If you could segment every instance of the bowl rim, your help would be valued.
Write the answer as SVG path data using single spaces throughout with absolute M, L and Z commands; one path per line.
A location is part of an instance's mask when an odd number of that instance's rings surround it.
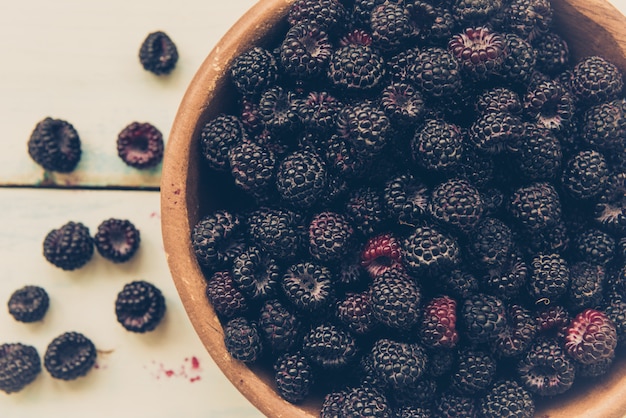
M 266 416 L 311 418 L 319 415 L 319 401 L 294 405 L 282 399 L 271 385 L 256 374 L 257 369 L 231 358 L 224 347 L 222 326 L 203 293 L 196 290 L 205 283 L 189 241 L 192 227 L 189 219 L 198 219 L 199 205 L 196 199 L 190 198 L 189 193 L 196 176 L 192 155 L 195 151 L 193 146 L 199 123 L 207 109 L 207 104 L 214 99 L 227 71 L 228 65 L 239 53 L 260 42 L 285 15 L 294 0 L 259 0 L 229 29 L 210 52 L 193 77 L 182 99 L 174 119 L 165 150 L 160 190 L 161 196 L 161 228 L 166 259 L 177 291 L 194 329 L 210 355 L 222 372 L 247 400 Z M 558 405 L 541 405 L 536 415 L 554 418 L 579 416 L 604 418 L 623 417 L 626 410 L 626 359 L 620 359 L 614 370 L 600 384 L 584 392 L 578 391 L 567 394 Z M 602 28 L 608 30 L 601 38 L 610 38 L 619 45 L 618 53 L 606 58 L 613 60 L 623 71 L 626 67 L 626 18 L 606 0 L 551 0 L 556 10 L 563 14 L 559 20 L 567 19 L 574 13 L 579 13 L 598 26 L 597 15 L 610 16 Z M 604 399 L 601 404 L 595 399 Z

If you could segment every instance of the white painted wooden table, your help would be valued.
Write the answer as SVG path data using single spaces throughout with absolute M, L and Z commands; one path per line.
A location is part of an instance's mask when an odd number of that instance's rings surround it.
M 118 132 L 133 121 L 151 122 L 167 136 L 184 91 L 201 62 L 223 34 L 256 1 L 252 0 L 107 0 L 36 0 L 0 1 L 0 128 L 2 132 L 0 159 L 0 187 L 0 200 L 0 342 L 21 342 L 35 346 L 42 356 L 49 341 L 65 331 L 80 331 L 92 339 L 100 351 L 95 369 L 84 377 L 72 382 L 55 381 L 45 371 L 21 392 L 9 396 L 0 391 L 0 416 L 10 418 L 43 416 L 86 417 L 258 417 L 262 416 L 225 378 L 204 349 L 189 322 L 169 274 L 162 247 L 158 190 L 161 166 L 147 172 L 129 168 L 118 158 L 115 145 Z M 133 260 L 123 265 L 114 265 L 96 254 L 85 268 L 67 273 L 44 261 L 41 246 L 46 233 L 70 220 L 83 222 L 94 231 L 100 222 L 110 217 L 130 219 L 142 232 L 141 249 Z M 41 189 L 44 171 L 29 159 L 25 145 L 35 124 L 46 116 L 65 119 L 75 125 L 83 142 L 83 156 L 74 174 L 56 175 L 49 179 L 58 185 L 79 188 Z M 143 335 L 128 333 L 115 321 L 114 300 L 124 284 L 139 279 L 150 281 L 163 290 L 168 308 L 164 320 L 154 332 Z M 167 32 L 178 46 L 180 57 L 176 70 L 169 77 L 157 77 L 143 70 L 138 61 L 138 48 L 147 34 L 158 29 Z M 51 299 L 50 310 L 42 323 L 26 324 L 15 322 L 4 307 L 12 291 L 27 284 L 37 284 L 47 289 Z M 617 8 L 626 12 L 626 0 L 613 0 Z M 97 190 L 80 190 L 83 185 Z M 130 190 L 105 190 L 122 187 Z

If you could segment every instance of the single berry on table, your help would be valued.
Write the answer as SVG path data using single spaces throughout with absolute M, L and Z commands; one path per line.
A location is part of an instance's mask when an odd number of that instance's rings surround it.
M 8 310 L 15 320 L 27 323 L 36 322 L 42 320 L 48 310 L 49 304 L 49 295 L 43 287 L 32 285 L 26 285 L 14 291 L 11 295 L 8 302 Z
M 82 333 L 72 331 L 66 332 L 54 338 L 47 346 L 44 357 L 44 364 L 45 368 L 53 378 L 67 381 L 76 379 L 85 375 L 92 369 L 95 364 L 97 353 L 96 347 L 92 341 Z
M 72 124 L 64 120 L 47 117 L 36 124 L 28 141 L 28 152 L 31 158 L 38 164 L 46 170 L 61 173 L 68 173 L 73 171 L 79 163 L 81 156 L 81 140 L 76 130 Z
M 128 125 L 118 134 L 117 143 L 117 151 L 119 156 L 125 164 L 138 169 L 148 169 L 157 166 L 163 160 L 164 146 L 163 134 L 152 124 L 145 122 L 133 122 Z
M 138 249 L 140 244 L 140 232 L 131 221 L 124 219 L 110 218 L 101 222 L 94 237 L 95 247 L 99 254 L 105 258 L 116 263 L 122 263 L 128 261 L 134 256 Z
M 41 361 L 36 348 L 32 346 L 20 343 L 4 343 L 0 345 L 0 390 L 8 394 L 19 392 L 35 380 L 42 370 Z
M 164 31 L 157 31 L 149 33 L 142 43 L 139 52 L 139 60 L 145 70 L 160 76 L 170 74 L 176 66 L 179 57 L 177 47 L 170 37 Z
M 137 333 L 144 333 L 154 330 L 160 323 L 165 313 L 166 309 L 165 299 L 160 289 L 148 282 L 142 280 L 138 280 L 126 284 L 118 294 L 115 301 L 115 313 L 118 321 L 126 330 Z
M 51 230 L 46 236 L 43 243 L 43 253 L 46 260 L 57 267 L 67 271 L 79 269 L 89 262 L 93 256 L 94 248 L 94 240 L 89 231 L 88 227 L 79 222 L 70 221 L 58 228 Z

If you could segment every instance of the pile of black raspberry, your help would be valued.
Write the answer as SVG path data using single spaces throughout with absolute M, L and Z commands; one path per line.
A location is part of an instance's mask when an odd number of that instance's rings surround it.
M 265 368 L 275 376 L 277 393 L 293 404 L 324 393 L 321 417 L 342 416 L 533 416 L 537 400 L 559 395 L 608 371 L 626 342 L 626 180 L 626 101 L 621 70 L 600 55 L 574 59 L 554 24 L 550 0 L 413 1 L 369 0 L 294 0 L 281 39 L 274 45 L 256 46 L 231 63 L 229 83 L 239 103 L 206 123 L 197 138 L 206 172 L 229 183 L 239 200 L 202 210 L 190 238 L 207 281 L 206 295 L 226 328 L 226 347 L 236 359 Z

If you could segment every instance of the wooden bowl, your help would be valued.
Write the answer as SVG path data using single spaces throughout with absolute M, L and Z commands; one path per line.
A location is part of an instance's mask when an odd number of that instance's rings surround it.
M 231 382 L 252 404 L 268 417 L 318 417 L 321 399 L 312 399 L 300 405 L 293 405 L 280 398 L 273 388 L 273 378 L 268 371 L 246 365 L 231 358 L 224 347 L 222 326 L 205 296 L 205 280 L 197 262 L 190 241 L 191 230 L 201 216 L 220 206 L 233 191 L 225 188 L 223 178 L 207 171 L 201 163 L 198 140 L 200 131 L 206 122 L 220 113 L 233 109 L 235 95 L 228 92 L 227 71 L 232 60 L 253 45 L 269 45 L 286 26 L 283 19 L 293 0 L 260 0 L 223 37 L 201 65 L 183 97 L 170 134 L 164 158 L 161 186 L 162 231 L 166 255 L 171 274 L 188 315 L 199 337 L 216 363 Z M 601 55 L 626 71 L 626 18 L 608 2 L 600 0 L 552 0 L 555 24 L 568 42 L 572 58 L 576 59 L 589 55 Z M 565 418 L 579 417 L 592 418 L 626 417 L 626 360 L 622 356 L 610 373 L 597 383 L 578 385 L 556 401 L 539 402 L 536 417 Z

